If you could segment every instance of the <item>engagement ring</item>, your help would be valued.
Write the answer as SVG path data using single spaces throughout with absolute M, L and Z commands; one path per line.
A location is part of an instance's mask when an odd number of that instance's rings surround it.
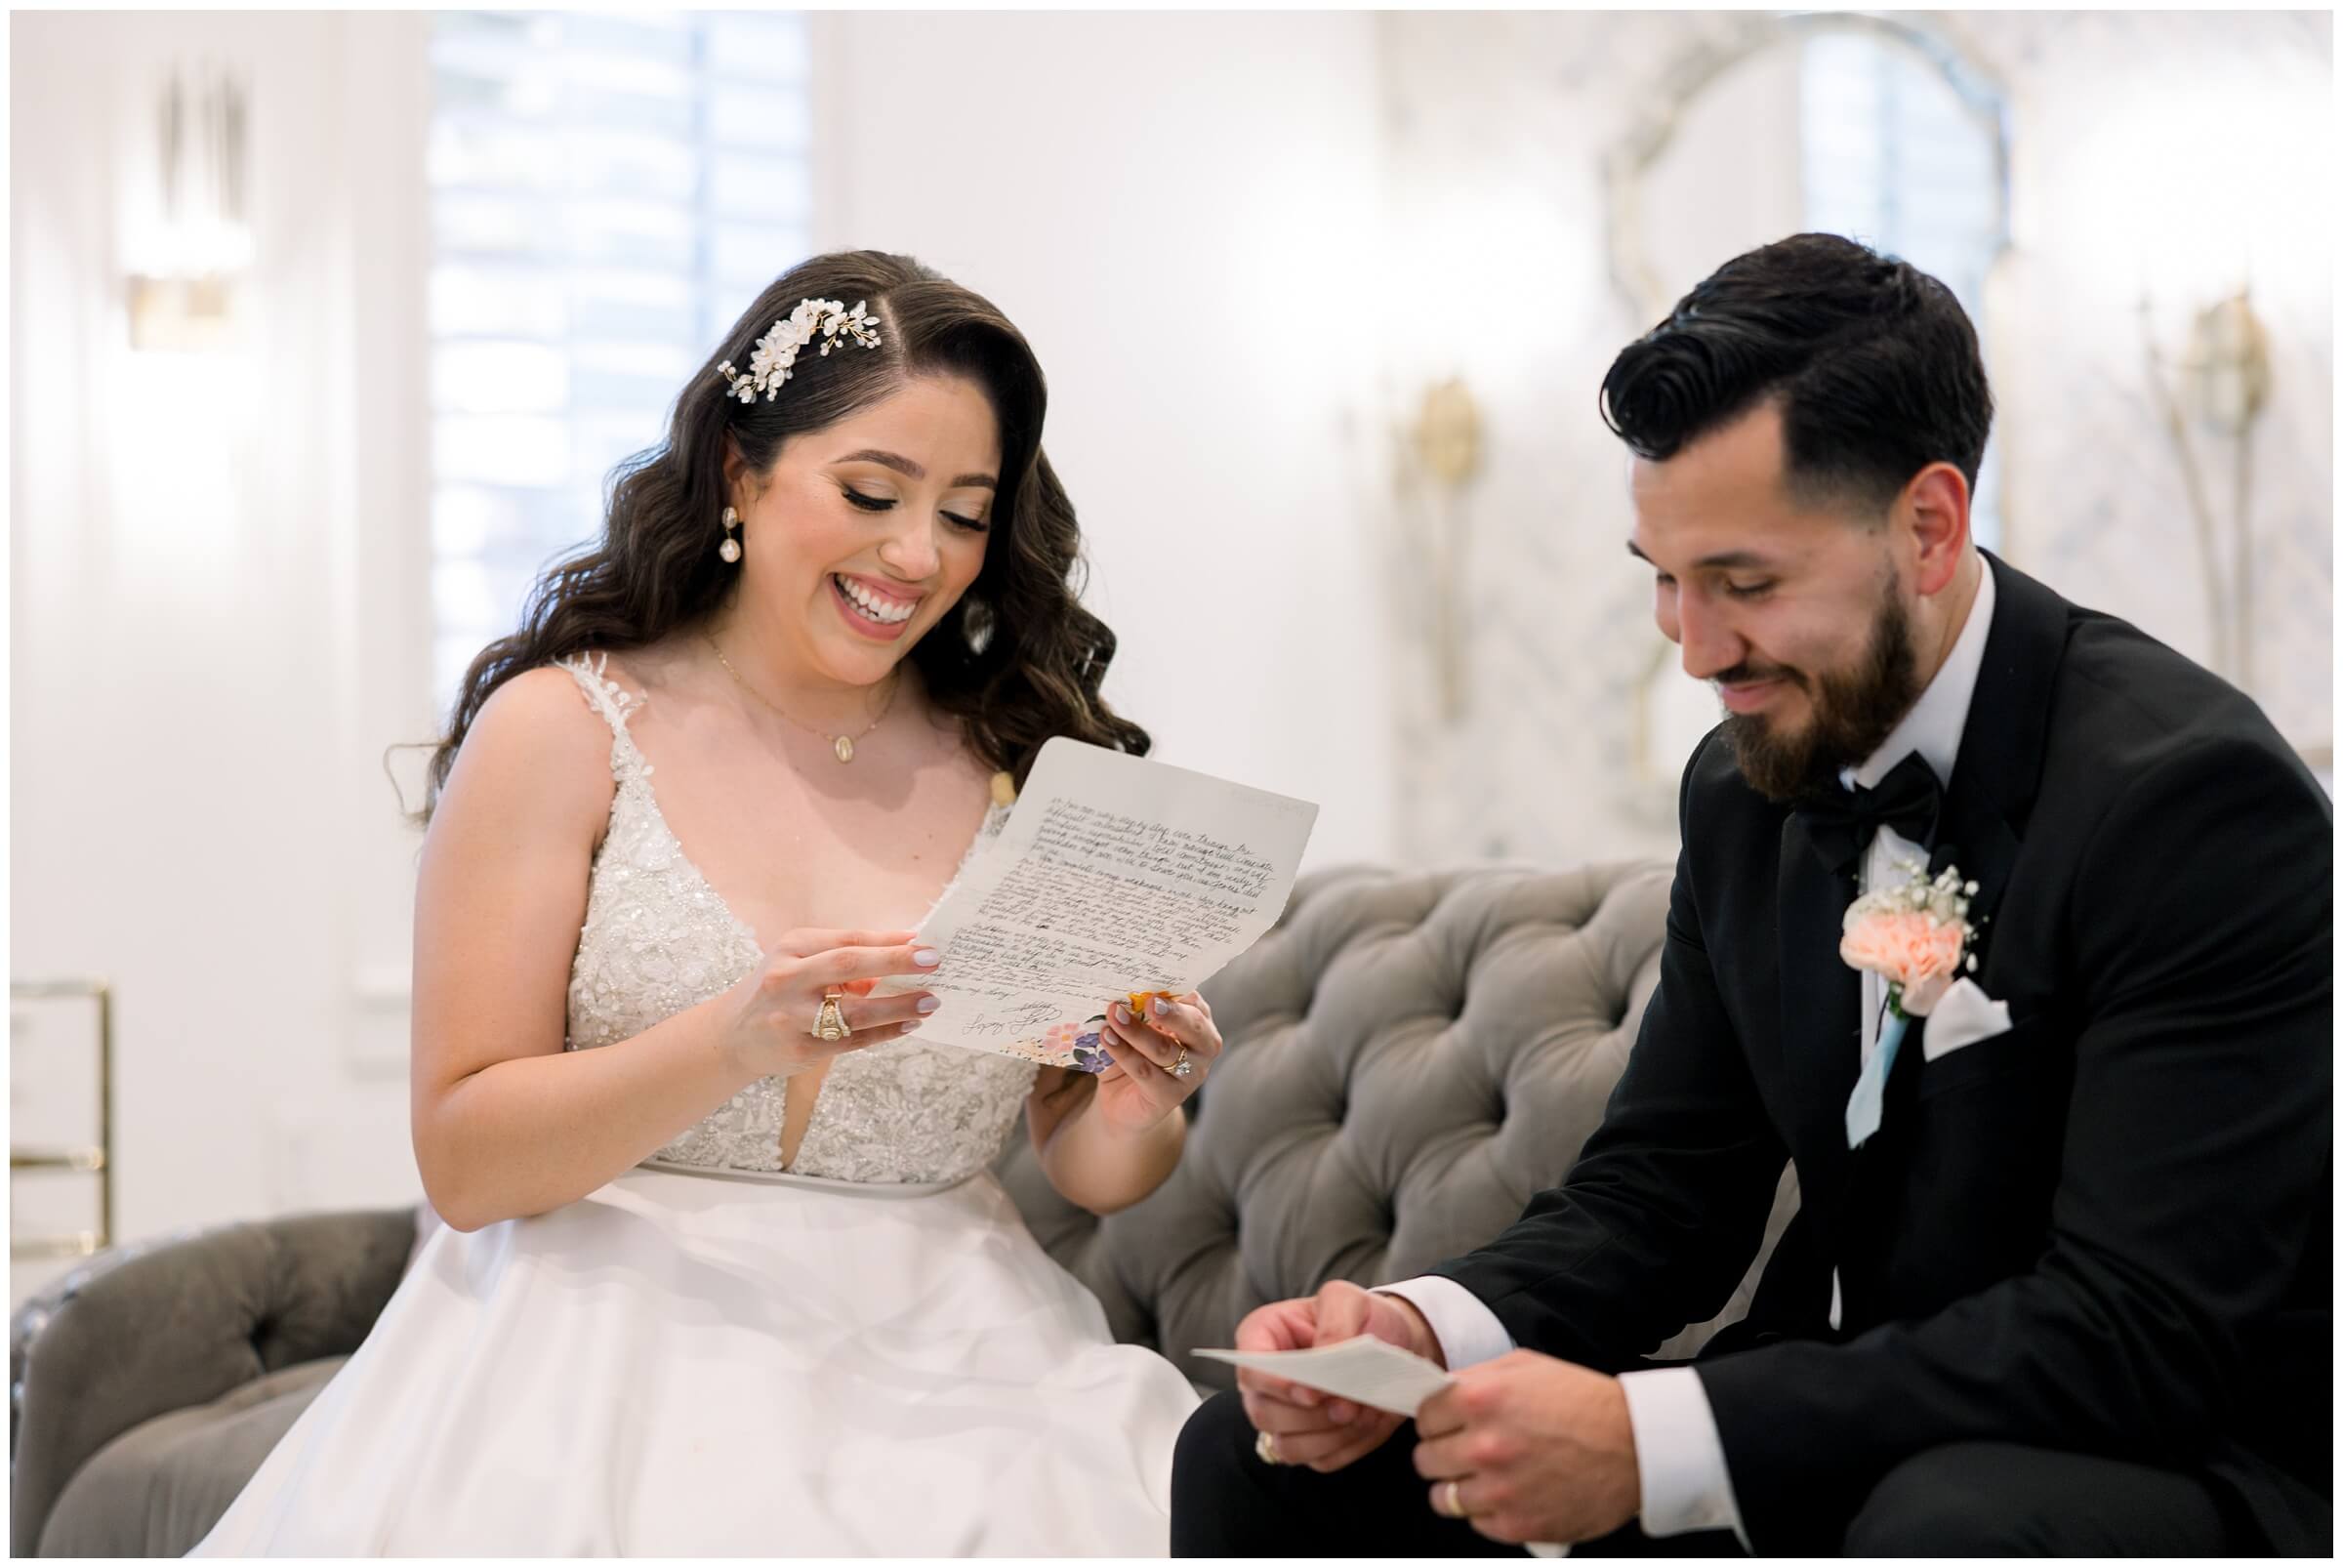
M 1256 1455 L 1263 1463 L 1272 1465 L 1280 1465 L 1285 1463 L 1278 1453 L 1274 1434 L 1264 1429 L 1257 1432 L 1254 1446 Z
M 811 1033 L 824 1042 L 835 1042 L 850 1035 L 850 1028 L 843 1019 L 839 1006 L 842 993 L 833 991 L 826 994 Z
M 1452 1479 L 1445 1483 L 1445 1488 L 1442 1494 L 1443 1502 L 1441 1511 L 1450 1517 L 1459 1519 L 1467 1517 L 1460 1501 L 1460 1484 L 1458 1480 Z
M 1195 1070 L 1187 1049 L 1183 1046 L 1169 1070 L 1172 1075 L 1183 1079 L 1191 1076 Z

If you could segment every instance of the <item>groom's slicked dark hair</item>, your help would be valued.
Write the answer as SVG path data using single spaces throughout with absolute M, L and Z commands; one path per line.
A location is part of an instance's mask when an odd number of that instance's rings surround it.
M 1659 326 L 1618 354 L 1601 387 L 1604 421 L 1638 456 L 1660 462 L 1770 398 L 1778 400 L 1784 424 L 1788 480 L 1802 499 L 1845 498 L 1882 508 L 1925 466 L 1940 461 L 1955 465 L 1974 491 L 1991 425 L 1993 404 L 1973 325 L 1950 289 L 1932 275 L 1838 235 L 1805 232 L 1738 256 L 1691 290 Z

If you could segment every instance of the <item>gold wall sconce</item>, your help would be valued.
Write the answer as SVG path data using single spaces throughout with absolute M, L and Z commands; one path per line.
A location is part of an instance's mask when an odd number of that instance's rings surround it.
M 2245 288 L 2196 312 L 2180 356 L 2168 359 L 2159 344 L 2149 300 L 2142 299 L 2140 313 L 2149 383 L 2161 424 L 2173 446 L 2197 537 L 2209 619 L 2212 669 L 2250 695 L 2254 688 L 2252 635 L 2254 597 L 2252 528 L 2253 433 L 2274 388 L 2269 338 Z M 2230 487 L 2226 512 L 2216 504 L 2199 443 L 2203 432 L 2228 446 Z
M 131 347 L 142 351 L 200 352 L 232 346 L 240 335 L 243 281 L 254 254 L 248 185 L 248 93 L 239 78 L 223 69 L 173 70 L 155 103 L 152 179 L 145 188 L 144 211 L 136 223 L 127 274 Z
M 1428 527 L 1419 548 L 1419 562 L 1430 588 L 1432 654 L 1441 720 L 1451 727 L 1460 722 L 1468 706 L 1469 661 L 1463 599 L 1469 560 L 1469 517 L 1464 496 L 1482 465 L 1481 418 L 1476 402 L 1460 378 L 1451 377 L 1426 389 L 1407 439 L 1417 467 L 1429 480 Z

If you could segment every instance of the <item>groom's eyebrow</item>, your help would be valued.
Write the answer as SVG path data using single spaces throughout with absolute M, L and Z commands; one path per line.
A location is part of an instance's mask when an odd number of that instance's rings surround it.
M 863 449 L 837 460 L 841 463 L 869 462 L 887 468 L 916 480 L 926 476 L 924 466 L 909 458 L 880 449 Z M 970 473 L 955 476 L 953 488 L 968 487 L 997 488 L 997 481 L 994 475 Z
M 1694 569 L 1714 570 L 1747 569 L 1767 567 L 1774 563 L 1761 553 L 1746 550 L 1715 552 L 1693 562 Z M 1626 543 L 1626 549 L 1633 557 L 1659 569 L 1658 565 L 1630 538 Z

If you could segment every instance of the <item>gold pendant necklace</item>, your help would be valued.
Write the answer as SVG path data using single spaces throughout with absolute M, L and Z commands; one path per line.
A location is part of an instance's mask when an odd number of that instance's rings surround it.
M 885 718 L 900 681 L 899 674 L 883 701 L 879 713 L 859 735 L 833 734 L 796 720 L 748 683 L 730 664 L 712 636 L 704 634 L 706 640 L 721 666 L 736 685 L 761 705 L 794 726 L 829 740 L 835 755 L 842 765 L 854 761 L 856 740 L 867 737 Z

